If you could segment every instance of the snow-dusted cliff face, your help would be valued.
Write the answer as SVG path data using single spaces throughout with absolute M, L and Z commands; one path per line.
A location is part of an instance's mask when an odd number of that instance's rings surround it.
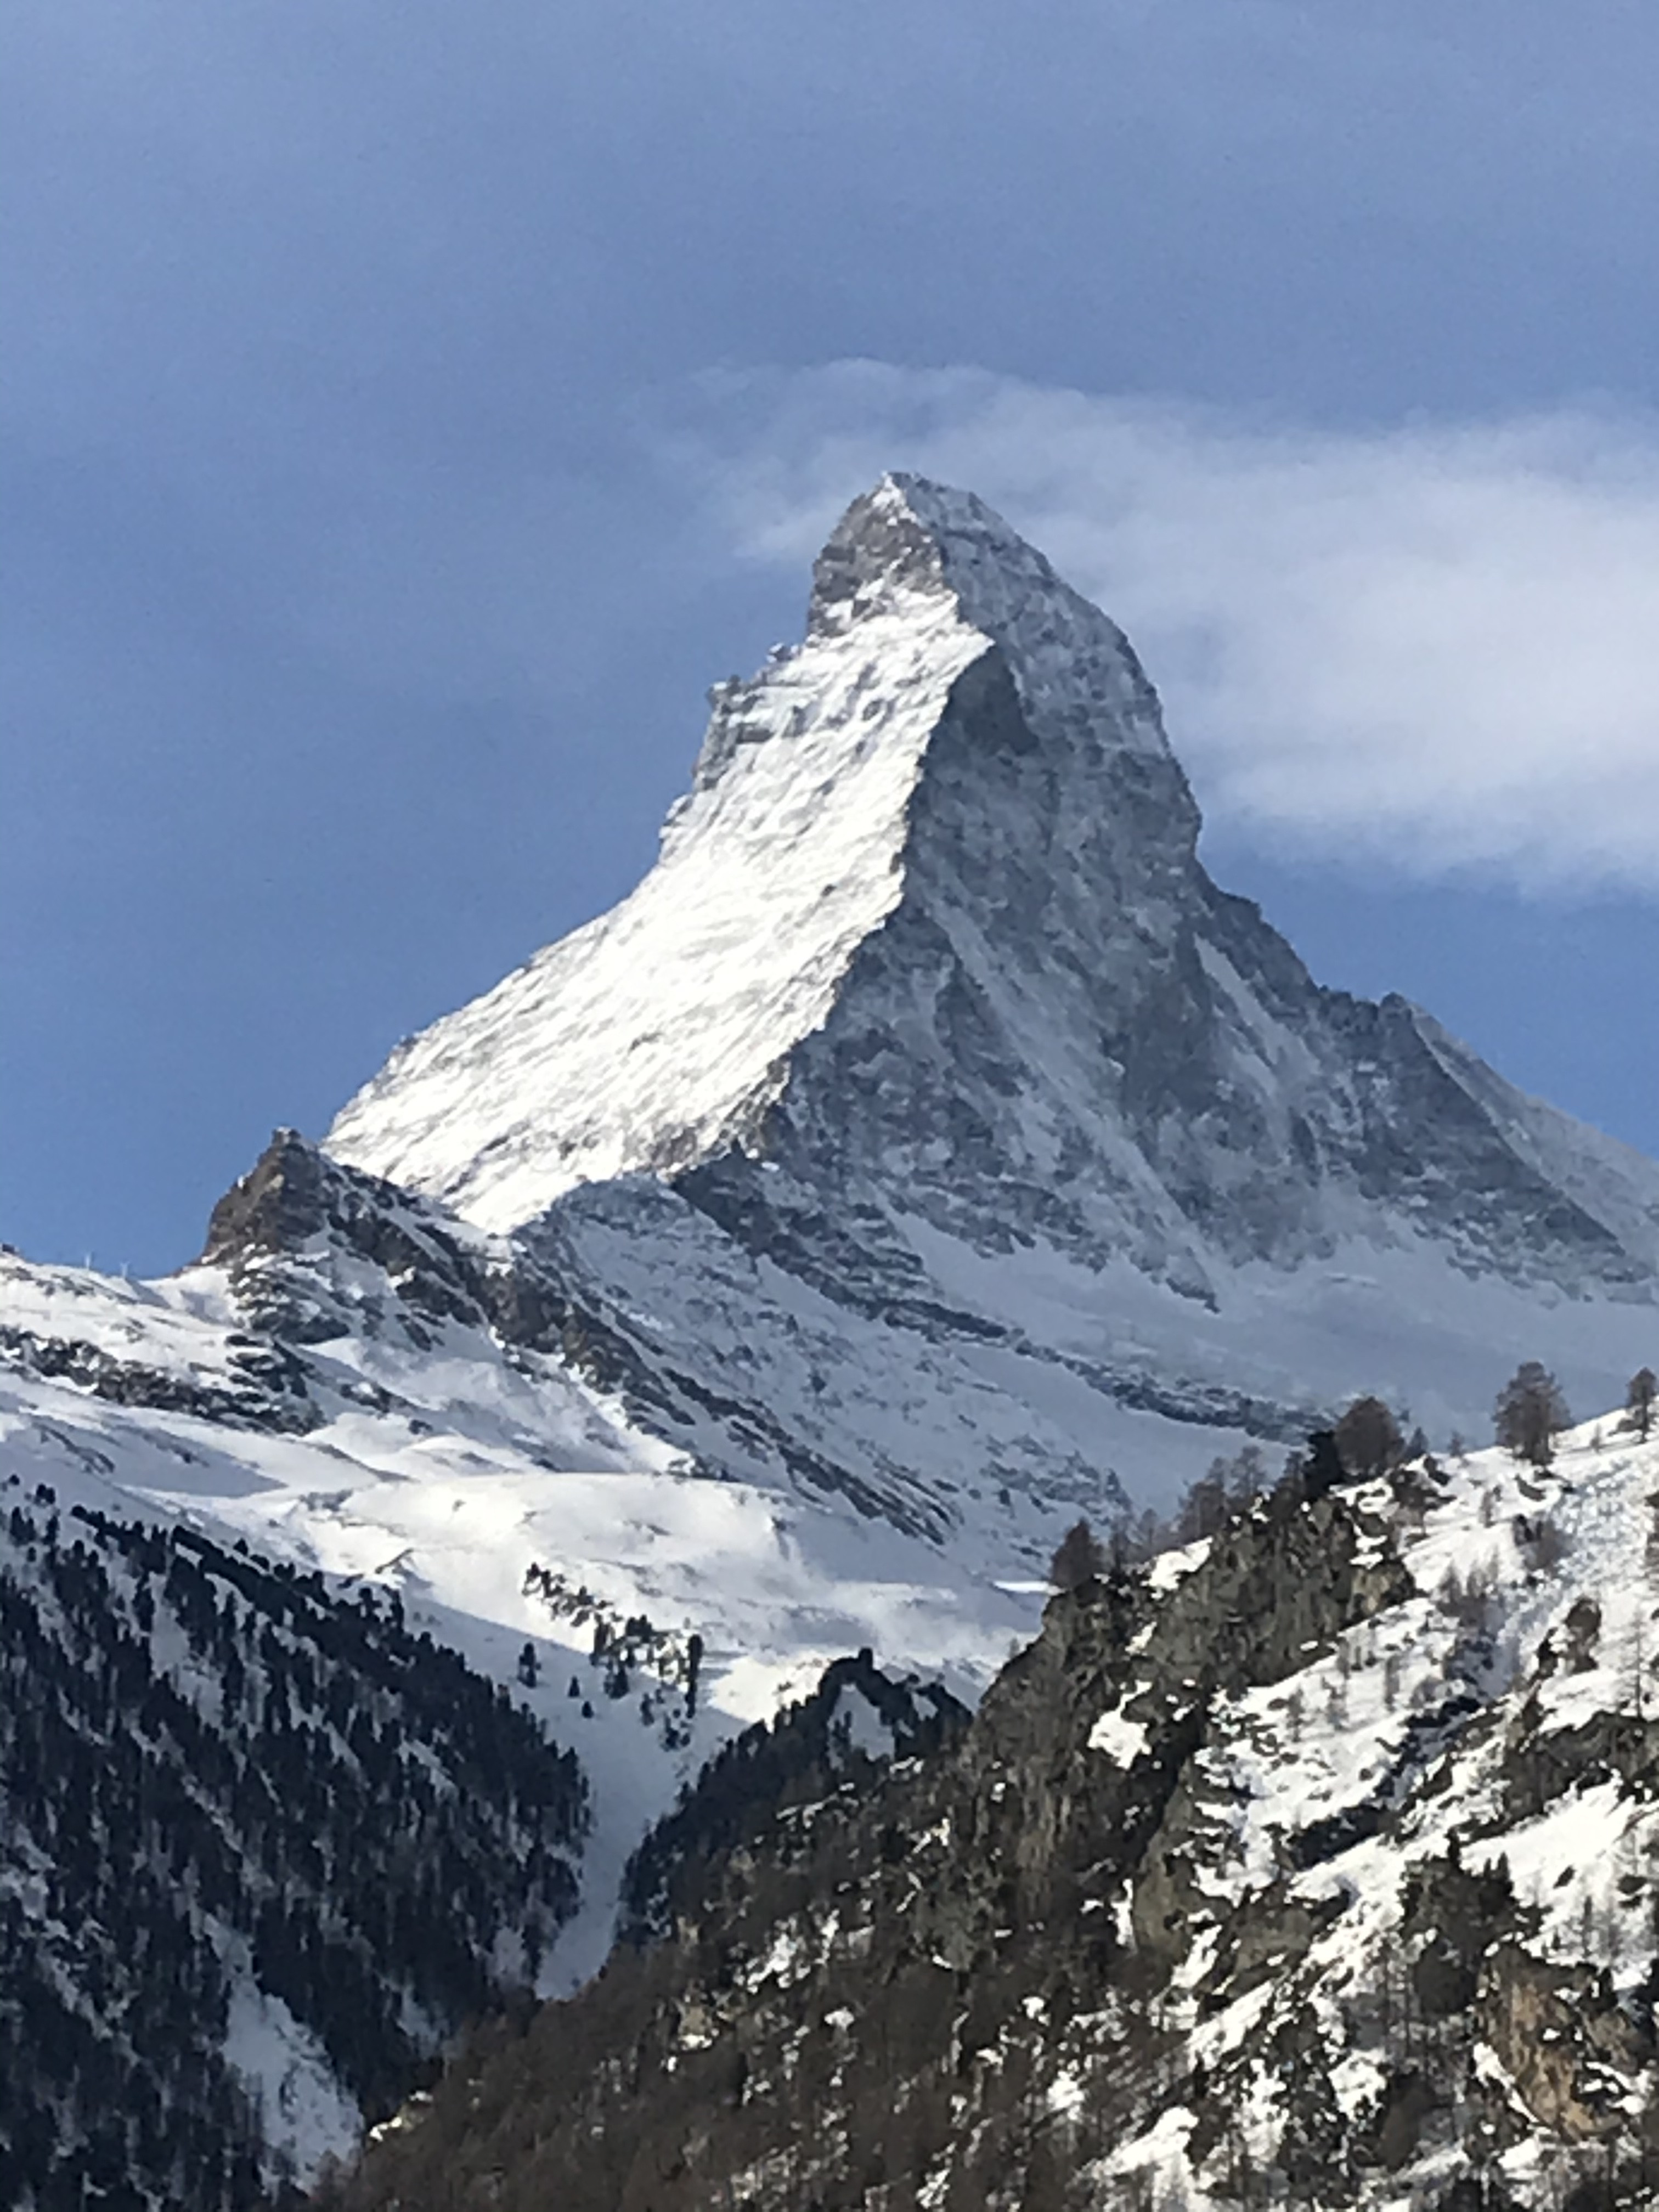
M 1197 815 L 1159 730 L 1156 703 L 1122 635 L 977 501 L 913 480 L 889 478 L 851 512 L 819 559 L 806 641 L 750 682 L 720 685 L 690 792 L 669 817 L 659 865 L 622 906 L 537 957 L 480 1000 L 410 1042 L 337 1119 L 328 1142 L 337 1157 L 436 1194 L 487 1227 L 521 1224 L 570 1186 L 641 1169 L 666 1173 L 706 1158 L 751 1129 L 781 1087 L 793 1048 L 824 1024 L 845 990 L 854 956 L 904 901 L 926 846 L 912 819 L 925 789 L 939 781 L 941 731 L 988 704 L 985 740 L 1030 749 L 1040 731 L 1046 756 L 1075 771 L 1040 807 L 1098 798 L 1109 751 L 1130 763 L 1140 805 L 1159 833 L 1127 841 L 1146 854 L 1170 842 L 1190 860 Z M 1006 708 L 1010 666 L 1016 672 L 1021 705 Z
M 899 1457 L 1006 1478 L 1006 1453 L 929 1445 L 959 1374 L 910 1413 L 908 1447 L 847 1414 L 835 1370 L 925 1370 L 917 1346 L 874 1359 L 864 1338 L 911 1330 L 1014 1405 L 1006 1445 L 1044 1425 L 1062 1437 L 1027 1455 L 1052 1465 L 1154 1455 L 1150 1432 L 1125 1433 L 1125 1408 L 1273 1431 L 1352 1389 L 1385 1388 L 1431 1424 L 1472 1424 L 1522 1350 L 1543 1351 L 1593 1402 L 1612 1397 L 1650 1341 L 1659 1263 L 1659 1168 L 1515 1091 L 1413 1006 L 1324 992 L 1253 906 L 1218 890 L 1197 860 L 1198 812 L 1128 641 L 977 499 L 910 477 L 889 477 L 851 507 L 818 559 L 805 643 L 720 691 L 691 792 L 670 817 L 659 865 L 626 902 L 409 1043 L 343 1113 L 325 1142 L 335 1158 L 428 1193 L 490 1231 L 524 1230 L 603 1294 L 653 1316 L 657 1340 L 823 1461 Z M 720 1460 L 706 1422 L 676 1437 Z M 829 1355 L 801 1357 L 816 1313 Z
M 399 1048 L 384 1073 L 340 1115 L 328 1142 L 336 1157 L 436 1194 L 483 1224 L 503 1229 L 532 1218 L 568 1187 L 638 1169 L 667 1171 L 706 1156 L 748 1127 L 775 1095 L 791 1049 L 827 1018 L 855 949 L 885 921 L 902 892 L 906 818 L 928 748 L 958 676 L 988 648 L 943 582 L 939 557 L 895 488 L 878 497 L 894 558 L 861 578 L 851 563 L 830 568 L 808 641 L 750 683 L 721 685 L 692 788 L 665 824 L 659 864 L 622 906 L 538 956 L 483 999 Z
M 1109 1575 L 1050 1603 L 1042 1629 L 941 1752 L 893 1767 L 867 1796 L 843 1785 L 732 1819 L 732 1789 L 702 1788 L 676 1822 L 715 1848 L 658 1856 L 671 1934 L 629 1981 L 626 2011 L 605 1987 L 545 2013 L 495 2069 L 456 2070 L 335 2201 L 342 2212 L 435 2212 L 459 2202 L 538 2203 L 556 2177 L 561 2212 L 604 2212 L 638 2197 L 669 2212 L 727 2203 L 883 2212 L 916 2206 L 1201 2212 L 1305 2205 L 1329 2212 L 1632 2212 L 1659 2203 L 1659 2041 L 1655 2035 L 1653 1917 L 1659 1849 L 1659 1750 L 1652 1655 L 1659 1442 L 1610 1422 L 1568 1437 L 1547 1471 L 1491 1451 L 1303 1498 L 1283 1488 L 1145 1571 Z

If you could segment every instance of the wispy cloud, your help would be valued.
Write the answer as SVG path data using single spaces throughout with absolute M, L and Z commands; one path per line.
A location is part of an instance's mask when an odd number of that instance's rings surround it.
M 799 374 L 725 376 L 707 384 L 668 441 L 676 468 L 690 471 L 739 549 L 762 559 L 802 562 L 847 499 L 888 466 L 910 466 L 978 489 L 1127 628 L 1164 697 L 1171 736 L 1212 819 L 1258 837 L 1426 875 L 1474 870 L 1542 887 L 1659 889 L 1659 422 L 1585 409 L 1484 423 L 1414 422 L 1386 432 L 1343 433 L 1265 424 L 1184 406 L 1037 387 L 974 371 L 914 371 L 858 362 Z

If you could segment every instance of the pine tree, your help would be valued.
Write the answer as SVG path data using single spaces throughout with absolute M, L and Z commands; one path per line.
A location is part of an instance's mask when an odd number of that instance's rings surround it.
M 1404 1443 L 1400 1425 L 1387 1403 L 1372 1395 L 1353 1400 L 1339 1420 L 1334 1430 L 1334 1443 L 1346 1474 L 1354 1478 L 1369 1480 L 1386 1473 L 1401 1461 Z
M 1549 1467 L 1553 1458 L 1555 1437 L 1568 1425 L 1571 1416 L 1556 1379 L 1537 1361 L 1524 1361 L 1498 1395 L 1494 1408 L 1495 1441 L 1518 1458 L 1540 1469 Z
M 1057 1591 L 1073 1591 L 1101 1575 L 1106 1565 L 1105 1555 L 1086 1518 L 1081 1518 L 1068 1530 L 1054 1553 L 1050 1564 L 1049 1580 Z
M 1656 1401 L 1659 1400 L 1659 1378 L 1650 1366 L 1644 1365 L 1632 1377 L 1629 1384 L 1626 1402 L 1630 1422 L 1640 1440 L 1646 1442 L 1653 1427 Z

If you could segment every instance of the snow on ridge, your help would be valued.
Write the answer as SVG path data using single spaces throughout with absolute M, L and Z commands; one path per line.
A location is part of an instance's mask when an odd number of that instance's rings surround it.
M 1512 1942 L 1544 1973 L 1601 1978 L 1601 2002 L 1640 2013 L 1651 1960 L 1649 1887 L 1629 1877 L 1659 1849 L 1659 1820 L 1633 1748 L 1652 1706 L 1654 1530 L 1659 1512 L 1659 1433 L 1644 1441 L 1615 1413 L 1562 1435 L 1547 1470 L 1487 1449 L 1401 1486 L 1381 1480 L 1342 1493 L 1361 1518 L 1389 1528 L 1413 1588 L 1276 1680 L 1218 1695 L 1185 1786 L 1195 1814 L 1186 1831 L 1188 1948 L 1170 1983 L 1167 2016 L 1243 2113 L 1251 2154 L 1265 2165 L 1277 2154 L 1288 2076 L 1276 2054 L 1293 2021 L 1314 2021 L 1333 2059 L 1328 2079 L 1351 2119 L 1377 2111 L 1389 2075 L 1387 2028 L 1377 2034 L 1377 1996 L 1399 1972 L 1412 1913 L 1421 1942 L 1425 1899 L 1451 1894 L 1434 1884 L 1461 1864 L 1513 1885 Z M 1096 2175 L 1128 2175 L 1197 2211 L 1233 2201 L 1191 2158 L 1177 2106 L 1139 2136 L 1121 2138 Z M 1281 1979 L 1251 1979 L 1228 2002 L 1227 1931 L 1258 1905 L 1270 1927 L 1276 1896 L 1319 1923 Z M 1491 2045 L 1478 2046 L 1520 2124 L 1497 2165 L 1526 2203 L 1536 2159 L 1564 2146 Z M 1407 2212 L 1447 2148 L 1426 2130 L 1419 2157 L 1360 2194 L 1376 2212 Z M 1136 1745 L 1121 1708 L 1134 1696 L 1133 1679 L 1095 1722 L 1087 1746 L 1125 1763 Z M 1559 1776 L 1541 1789 L 1532 1769 L 1531 1747 L 1553 1747 Z M 1191 1565 L 1191 1552 L 1161 1561 L 1165 1576 Z M 1563 2040 L 1563 2029 L 1545 2022 L 1542 2043 Z
M 1081 714 L 1112 744 L 1170 764 L 1170 757 L 1156 696 L 1124 632 L 1103 611 L 1062 580 L 1046 557 L 975 495 L 902 471 L 884 478 L 872 499 L 899 499 L 939 548 L 944 580 L 956 597 L 965 621 L 998 645 L 1010 663 L 1028 720 L 1039 737 L 1047 738 Z
M 1495 1073 L 1427 1012 L 1413 1006 L 1411 1012 L 1418 1031 L 1443 1068 L 1503 1128 L 1507 1143 L 1529 1167 L 1598 1219 L 1613 1227 L 1628 1250 L 1644 1255 L 1650 1271 L 1659 1269 L 1659 1174 L 1654 1162 L 1632 1146 L 1518 1090 Z
M 504 1230 L 535 1218 L 569 1188 L 635 1171 L 673 1172 L 742 1139 L 781 1091 L 792 1049 L 823 1024 L 856 950 L 890 917 L 903 893 L 914 793 L 955 682 L 971 664 L 999 647 L 1037 737 L 1066 741 L 1085 729 L 1097 745 L 1155 755 L 1172 770 L 1154 696 L 1117 626 L 1057 578 L 1047 561 L 975 498 L 915 477 L 889 477 L 851 508 L 821 556 L 806 641 L 779 653 L 755 678 L 720 684 L 690 791 L 670 811 L 656 866 L 618 907 L 543 951 L 489 992 L 405 1042 L 337 1118 L 325 1145 L 340 1160 L 434 1194 L 485 1229 Z M 1176 770 L 1187 839 L 1196 836 L 1196 814 Z
M 1125 1443 L 1130 1483 L 1157 1491 L 1188 1474 L 1187 1446 L 1222 1449 L 1229 1425 L 1286 1440 L 1360 1390 L 1382 1390 L 1440 1435 L 1480 1420 L 1516 1358 L 1537 1352 L 1580 1402 L 1602 1398 L 1644 1358 L 1659 1283 L 1659 1170 L 1521 1096 L 1417 1010 L 1325 992 L 1249 903 L 1218 891 L 1196 858 L 1197 808 L 1160 730 L 1156 698 L 1121 632 L 972 494 L 894 475 L 854 501 L 818 556 L 806 637 L 749 681 L 720 684 L 691 789 L 670 814 L 658 864 L 627 900 L 404 1046 L 340 1115 L 325 1145 L 337 1159 L 435 1197 L 483 1233 L 524 1230 L 583 1273 L 596 1310 L 620 1304 L 645 1364 L 702 1384 L 677 1439 L 708 1467 L 750 1474 L 757 1432 L 838 1469 L 869 1468 L 872 1447 L 950 1495 L 981 1482 L 1048 1492 L 1085 1466 L 1102 1477 Z M 828 1389 L 851 1356 L 910 1417 L 875 1439 L 860 1410 L 869 1388 Z M 966 1454 L 937 1450 L 970 1401 L 981 1421 Z M 842 1348 L 805 1358 L 802 1285 L 823 1302 L 811 1330 Z M 756 1418 L 705 1419 L 709 1390 Z
M 325 1142 L 338 1159 L 434 1194 L 485 1227 L 504 1229 L 533 1218 L 575 1183 L 689 1164 L 740 1130 L 775 1097 L 787 1051 L 824 1019 L 852 954 L 898 901 L 908 801 L 953 681 L 986 647 L 942 599 L 873 618 L 848 639 L 811 642 L 750 683 L 720 690 L 694 789 L 670 817 L 659 864 L 621 906 L 541 953 L 489 993 L 410 1041 L 340 1115 Z

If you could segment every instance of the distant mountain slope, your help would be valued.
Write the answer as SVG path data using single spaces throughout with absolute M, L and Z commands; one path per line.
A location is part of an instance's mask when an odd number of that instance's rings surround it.
M 823 1786 L 744 1828 L 741 1849 L 682 1867 L 668 1942 L 615 1960 L 602 1982 L 467 2055 L 328 2202 L 337 2211 L 698 2212 L 713 2204 L 857 2212 L 1215 2212 L 1297 2204 L 1394 2212 L 1610 2212 L 1659 2197 L 1659 1971 L 1655 1945 L 1659 1768 L 1651 1576 L 1659 1452 L 1609 1431 L 1578 1431 L 1547 1475 L 1494 1452 L 1310 1498 L 1283 1487 L 1199 1546 L 1054 1599 L 1039 1639 L 1006 1668 L 964 1733 L 861 1789 Z
M 345 2152 L 460 2017 L 526 1978 L 562 1992 L 597 1970 L 609 1948 L 625 1863 L 708 1758 L 864 1645 L 973 1698 L 1035 1619 L 1035 1600 L 996 1581 L 1022 1565 L 999 1518 L 951 1554 L 833 1498 L 708 1479 L 627 1417 L 618 1390 L 634 1378 L 629 1341 L 514 1250 L 416 1197 L 340 1166 L 288 1133 L 216 1210 L 205 1260 L 160 1284 L 131 1283 L 0 1255 L 0 2203 L 28 2179 L 70 2193 L 129 2166 L 131 2212 L 247 2206 L 252 2174 Z M 521 1778 L 491 1765 L 495 1741 L 541 1741 L 541 1765 L 571 1780 L 552 1864 L 537 1872 L 538 1823 Z M 146 2122 L 137 2136 L 106 2112 L 108 2087 Z M 437 1808 L 410 1790 L 409 1758 L 431 1774 Z M 401 1948 L 416 1918 L 425 1932 L 412 1970 Z M 1039 1549 L 1044 1520 L 1033 1510 L 1018 1541 Z M 258 1931 L 279 1905 L 283 1926 L 262 1948 Z
M 407 1624 L 397 1594 L 345 1593 L 186 1528 L 61 1504 L 52 1485 L 25 1486 L 14 1469 L 0 1495 L 0 2203 L 47 2208 L 85 2203 L 234 2212 L 298 2177 L 408 2096 L 428 2062 L 463 2023 L 527 1984 L 578 1899 L 574 1866 L 587 1819 L 581 1770 L 502 1689 Z
M 1319 1408 L 1364 1388 L 1384 1388 L 1435 1431 L 1475 1427 L 1522 1350 L 1540 1351 L 1586 1402 L 1611 1399 L 1648 1339 L 1659 1281 L 1659 1167 L 1515 1091 L 1415 1007 L 1322 990 L 1251 904 L 1218 891 L 1197 859 L 1198 810 L 1164 736 L 1157 699 L 1122 634 L 975 498 L 896 476 L 854 504 L 818 560 L 806 639 L 749 682 L 720 685 L 691 792 L 670 817 L 659 862 L 629 899 L 399 1049 L 329 1133 L 334 1157 L 427 1192 L 490 1230 L 516 1230 L 642 1317 L 640 1358 L 703 1387 L 672 1432 L 711 1463 L 755 1464 L 746 1436 L 769 1425 L 772 1460 L 837 1471 L 902 1461 L 925 1484 L 1006 1483 L 1012 1462 L 1080 1494 L 1109 1466 L 1132 1486 L 1182 1446 L 1139 1413 L 1291 1435 Z M 907 1412 L 890 1435 L 802 1341 L 830 1338 Z M 953 1411 L 971 1402 L 981 1439 L 965 1445 Z

